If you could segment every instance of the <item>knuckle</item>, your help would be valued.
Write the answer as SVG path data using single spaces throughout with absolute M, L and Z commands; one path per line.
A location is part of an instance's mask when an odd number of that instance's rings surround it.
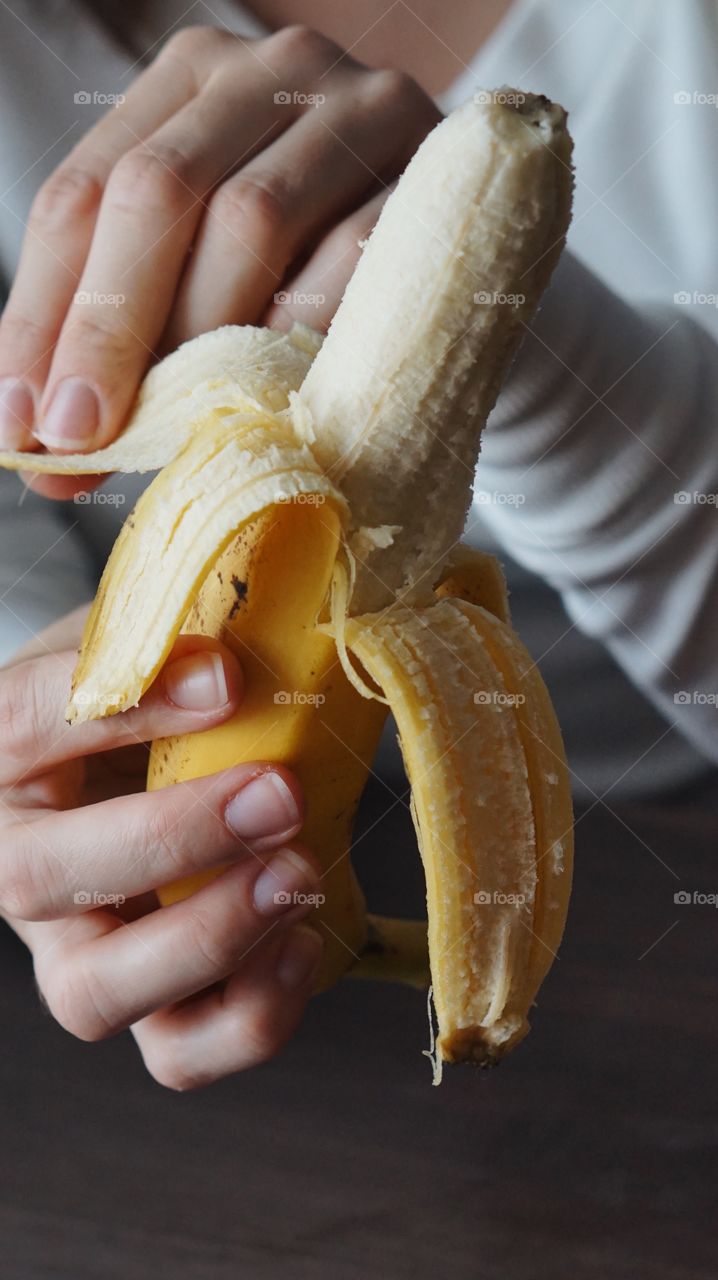
M 39 921 L 50 919 L 54 916 L 52 887 L 46 883 L 47 869 L 40 850 L 30 850 L 30 856 L 23 856 L 23 852 L 19 847 L 19 839 L 14 832 L 10 850 L 6 848 L 0 885 L 0 913 L 18 920 Z
M 5 866 L 0 884 L 0 915 L 18 920 L 26 920 L 33 917 L 27 914 L 28 908 L 33 905 L 29 900 L 26 881 L 24 876 Z
M 204 1076 L 188 1072 L 182 1062 L 182 1051 L 177 1037 L 165 1032 L 162 1036 L 143 1047 L 142 1054 L 146 1069 L 155 1081 L 163 1087 L 176 1092 L 188 1092 L 212 1081 L 213 1077 L 209 1072 Z
M 276 235 L 286 223 L 289 200 L 287 182 L 277 174 L 266 171 L 260 173 L 244 173 L 220 187 L 209 208 L 223 223 L 243 234 L 265 237 Z
M 0 775 L 8 780 L 17 781 L 18 767 L 21 771 L 33 763 L 33 754 L 37 752 L 40 720 L 40 694 L 37 681 L 37 663 L 30 661 L 0 673 Z
M 323 67 L 337 58 L 341 52 L 338 45 L 309 25 L 296 23 L 284 27 L 264 41 L 265 51 L 270 62 L 274 61 L 291 72 L 296 76 L 297 70 L 306 67 L 310 69 Z
M 252 1067 L 268 1061 L 275 1057 L 283 1047 L 287 1039 L 287 1033 L 281 1026 L 276 1009 L 268 1002 L 254 1008 L 249 1012 L 245 1010 L 242 1016 L 239 1041 L 241 1046 L 244 1067 Z
M 371 73 L 367 78 L 366 84 L 372 106 L 387 111 L 393 111 L 399 108 L 414 106 L 425 99 L 425 95 L 418 84 L 408 73 L 393 69 L 383 69 Z
M 32 350 L 39 347 L 42 352 L 50 345 L 54 331 L 53 327 L 44 319 L 39 316 L 29 316 L 14 306 L 11 298 L 3 313 L 0 323 L 0 331 L 5 342 L 22 351 Z
M 230 33 L 213 26 L 201 24 L 182 28 L 172 34 L 164 44 L 161 57 L 178 58 L 183 61 L 191 62 L 196 58 L 215 52 L 234 43 L 234 38 Z
M 30 226 L 38 225 L 47 230 L 64 226 L 68 223 L 85 217 L 96 210 L 102 197 L 102 183 L 93 173 L 78 166 L 68 164 L 61 166 L 42 184 L 33 202 L 30 214 Z
M 110 360 L 110 367 L 116 376 L 131 363 L 131 334 L 119 321 L 109 317 L 99 308 L 95 311 L 88 307 L 78 308 L 69 319 L 63 335 L 63 341 L 67 341 L 74 351 L 82 353 L 83 363 L 89 368 L 99 359 L 105 361 Z M 82 311 L 81 315 L 76 311 Z
M 179 802 L 179 798 L 171 788 L 165 796 L 160 794 L 147 815 L 143 829 L 143 846 L 152 853 L 153 858 L 162 869 L 162 874 L 185 876 L 189 870 L 184 852 L 187 842 L 187 824 L 185 818 L 185 807 Z
M 195 196 L 191 188 L 191 163 L 188 156 L 179 148 L 168 144 L 155 142 L 134 147 L 119 159 L 110 176 L 107 188 L 108 201 L 121 212 L 137 216 L 147 212 L 184 210 Z
M 238 922 L 236 912 L 229 910 L 213 912 L 194 905 L 186 914 L 183 924 L 181 944 L 183 950 L 201 957 L 208 972 L 214 975 L 215 980 L 226 976 L 238 962 L 246 948 Z
M 47 974 L 37 974 L 38 983 L 51 1014 L 62 1027 L 76 1038 L 86 1042 L 95 1043 L 107 1038 L 121 1028 L 122 1022 L 114 1008 L 115 1003 L 89 967 L 77 963 L 68 962 Z

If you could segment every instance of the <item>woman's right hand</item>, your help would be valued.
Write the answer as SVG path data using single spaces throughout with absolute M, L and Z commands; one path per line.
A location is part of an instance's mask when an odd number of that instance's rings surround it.
M 242 673 L 236 658 L 218 642 L 202 637 L 182 637 L 138 707 L 102 720 L 69 728 L 63 715 L 76 648 L 50 649 L 58 630 L 46 634 L 43 653 L 0 671 L 0 823 L 3 851 L 0 867 L 0 913 L 32 950 L 38 986 L 52 1014 L 69 1032 L 93 1042 L 130 1027 L 154 1079 L 176 1090 L 200 1085 L 268 1059 L 287 1041 L 301 1017 L 322 952 L 318 933 L 296 923 L 310 908 L 290 900 L 318 892 L 321 874 L 310 853 L 291 842 L 302 824 L 302 801 L 298 782 L 287 769 L 268 763 L 241 764 L 211 776 L 144 793 L 148 740 L 199 731 L 221 723 L 236 711 L 242 696 Z M 227 863 L 224 874 L 183 902 L 160 909 L 154 891 L 160 884 Z M 79 633 L 81 618 L 73 614 L 70 631 Z

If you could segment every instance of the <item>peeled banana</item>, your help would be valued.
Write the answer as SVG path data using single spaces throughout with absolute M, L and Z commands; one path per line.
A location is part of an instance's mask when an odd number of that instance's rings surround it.
M 559 945 L 571 887 L 572 823 L 568 774 L 558 725 L 537 668 L 511 629 L 505 583 L 497 560 L 461 544 L 482 428 L 563 245 L 572 203 L 571 148 L 564 111 L 541 96 L 483 93 L 443 121 L 425 140 L 386 203 L 325 340 L 297 325 L 287 337 L 247 327 L 221 329 L 186 344 L 148 374 L 124 435 L 106 450 L 84 455 L 1 454 L 2 466 L 74 474 L 162 469 L 127 520 L 108 562 L 83 638 L 68 711 L 71 722 L 107 715 L 136 704 L 157 674 L 180 630 L 219 637 L 237 652 L 245 669 L 247 696 L 235 719 L 203 733 L 153 743 L 147 786 L 156 788 L 255 758 L 283 761 L 298 773 L 307 799 L 303 838 L 323 862 L 325 900 L 312 919 L 327 941 L 320 987 L 350 972 L 431 984 L 436 1021 L 435 1080 L 444 1061 L 495 1062 L 526 1034 L 528 1011 Z M 353 820 L 389 708 L 395 716 L 412 793 L 412 812 L 426 875 L 428 924 L 369 917 L 349 857 Z M 206 876 L 160 890 L 165 903 L 189 894 Z

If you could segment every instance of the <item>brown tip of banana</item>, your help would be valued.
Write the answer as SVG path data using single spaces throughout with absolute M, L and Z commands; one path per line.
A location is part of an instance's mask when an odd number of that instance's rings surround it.
M 496 1066 L 502 1059 L 530 1030 L 528 1022 L 524 1022 L 520 1028 L 508 1039 L 502 1043 L 487 1039 L 485 1030 L 479 1026 L 459 1028 L 448 1036 L 440 1038 L 438 1047 L 443 1061 L 449 1063 L 467 1063 L 486 1068 Z

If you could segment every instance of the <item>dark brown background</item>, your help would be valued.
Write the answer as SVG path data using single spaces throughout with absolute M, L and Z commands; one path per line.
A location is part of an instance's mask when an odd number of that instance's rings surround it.
M 454 1067 L 439 1090 L 430 1085 L 424 998 L 403 989 L 347 983 L 313 1003 L 301 1033 L 278 1062 L 195 1095 L 172 1095 L 145 1076 L 129 1036 L 98 1046 L 83 1046 L 62 1033 L 37 1004 L 25 951 L 6 929 L 0 933 L 2 1055 L 0 1067 L 0 1226 L 3 1280 L 173 1280 L 427 1278 L 507 1280 L 714 1280 L 718 1272 L 714 1228 L 718 1135 L 716 1088 L 718 910 L 673 905 L 677 888 L 718 891 L 716 790 L 714 781 L 690 797 L 641 810 L 598 805 L 578 822 L 576 888 L 565 945 L 535 1012 L 533 1033 L 513 1057 L 492 1073 Z M 381 826 L 381 840 L 361 844 L 362 877 L 374 907 L 387 910 L 421 900 L 421 880 L 406 811 L 398 805 Z M 377 786 L 366 798 L 365 824 L 387 805 Z

